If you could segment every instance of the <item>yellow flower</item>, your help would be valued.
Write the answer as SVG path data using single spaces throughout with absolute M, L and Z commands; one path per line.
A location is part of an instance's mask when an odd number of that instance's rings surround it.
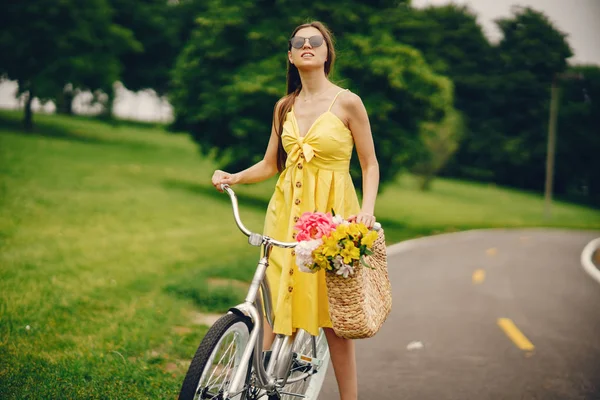
M 362 223 L 360 223 L 359 226 L 359 230 L 363 237 L 369 233 L 369 229 Z
M 354 246 L 355 245 L 351 242 L 347 242 L 345 248 L 341 251 L 340 255 L 341 255 L 343 259 L 345 264 L 351 264 L 353 260 L 358 260 L 360 257 L 360 249 Z
M 331 237 L 337 242 L 347 238 L 348 234 L 346 229 L 336 229 L 333 233 L 332 231 Z
M 358 238 L 360 235 L 361 234 L 360 225 L 363 225 L 361 224 L 355 223 L 351 223 L 348 227 L 348 233 L 354 238 Z
M 348 224 L 341 224 L 336 227 L 336 231 L 335 232 L 341 235 L 347 235 L 349 226 Z
M 324 254 L 318 249 L 313 254 L 313 259 L 315 263 L 316 264 L 321 268 L 326 268 L 328 264 L 328 260 Z
M 338 241 L 332 236 L 324 238 L 322 248 L 323 248 L 322 253 L 325 256 L 331 256 L 333 257 L 339 253 Z
M 362 238 L 361 243 L 361 245 L 365 245 L 366 247 L 370 249 L 373 245 L 374 241 L 377 239 L 378 235 L 376 231 L 370 231 Z

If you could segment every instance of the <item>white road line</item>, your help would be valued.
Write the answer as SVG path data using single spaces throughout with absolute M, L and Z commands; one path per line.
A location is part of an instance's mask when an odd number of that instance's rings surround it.
M 584 248 L 581 254 L 581 263 L 585 271 L 594 279 L 600 284 L 600 270 L 593 264 L 592 257 L 596 249 L 600 248 L 600 238 L 596 238 L 588 243 Z

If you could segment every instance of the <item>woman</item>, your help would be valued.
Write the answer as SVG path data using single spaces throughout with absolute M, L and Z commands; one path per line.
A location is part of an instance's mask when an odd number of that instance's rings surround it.
M 374 208 L 379 182 L 379 170 L 367 113 L 360 97 L 333 84 L 328 78 L 335 60 L 335 53 L 330 32 L 321 22 L 313 22 L 297 26 L 289 42 L 287 78 L 287 95 L 278 101 L 275 107 L 270 140 L 263 160 L 243 171 L 233 174 L 218 170 L 213 173 L 212 182 L 219 191 L 221 183 L 230 185 L 253 183 L 265 180 L 281 172 L 267 210 L 264 234 L 283 241 L 294 241 L 294 224 L 304 211 L 334 211 L 345 218 L 363 223 L 370 228 L 375 223 Z M 357 379 L 354 342 L 335 336 L 329 316 L 324 270 L 314 274 L 298 272 L 292 251 L 273 248 L 267 275 L 272 288 L 275 312 L 274 332 L 290 335 L 299 327 L 316 336 L 319 327 L 325 328 L 332 362 L 342 400 L 357 399 Z M 349 172 L 350 160 L 354 144 L 359 157 L 363 178 L 363 200 L 360 206 Z M 269 348 L 274 336 L 266 323 L 265 346 Z

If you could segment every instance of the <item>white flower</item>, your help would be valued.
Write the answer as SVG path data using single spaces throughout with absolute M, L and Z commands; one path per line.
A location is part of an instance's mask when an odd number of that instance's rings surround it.
M 296 264 L 298 267 L 301 272 L 315 273 L 308 267 L 314 264 L 314 260 L 312 256 L 312 252 L 322 244 L 322 239 L 321 238 L 308 241 L 303 241 L 299 242 L 295 248 L 296 260 Z
M 337 216 L 333 217 L 333 221 L 336 226 L 339 225 L 349 225 L 350 223 L 342 217 L 339 215 L 335 215 Z
M 311 269 L 304 265 L 298 265 L 297 263 L 299 271 L 307 273 L 314 273 L 317 271 Z M 312 263 L 310 264 L 305 264 L 308 265 L 312 265 Z
M 342 266 L 338 268 L 337 272 L 336 273 L 337 275 L 341 275 L 345 278 L 348 278 L 349 275 L 353 275 L 353 267 L 349 265 L 346 264 L 342 264 Z
M 344 220 L 341 216 L 342 215 L 337 215 L 333 217 L 333 221 L 336 226 L 341 224 L 345 221 Z
M 343 266 L 344 265 L 343 260 L 344 259 L 340 256 L 342 255 L 336 255 L 333 261 L 333 267 L 337 270 Z

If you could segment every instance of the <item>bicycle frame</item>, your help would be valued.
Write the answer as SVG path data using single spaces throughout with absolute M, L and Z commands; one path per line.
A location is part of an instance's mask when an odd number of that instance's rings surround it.
M 306 372 L 297 377 L 288 380 L 288 374 L 292 361 L 292 351 L 294 340 L 303 339 L 302 335 L 309 334 L 301 330 L 295 339 L 288 335 L 277 334 L 271 349 L 271 356 L 266 370 L 261 356 L 263 352 L 263 301 L 267 322 L 273 327 L 274 318 L 271 294 L 266 273 L 269 264 L 268 260 L 273 246 L 292 249 L 296 246 L 297 242 L 281 242 L 264 235 L 251 232 L 242 223 L 239 214 L 237 199 L 233 190 L 227 185 L 222 185 L 222 189 L 228 193 L 231 199 L 235 221 L 241 231 L 248 236 L 249 243 L 254 246 L 261 246 L 263 255 L 259 261 L 251 284 L 244 302 L 230 309 L 230 312 L 243 314 L 251 318 L 254 326 L 250 334 L 249 340 L 241 359 L 240 365 L 248 365 L 254 351 L 253 365 L 260 387 L 270 392 L 274 390 L 278 385 L 282 387 L 286 384 L 296 382 L 306 378 L 311 372 Z M 242 368 L 236 371 L 228 390 L 224 394 L 225 399 L 231 394 L 238 394 L 243 388 L 246 371 Z M 313 352 L 316 356 L 316 347 Z

